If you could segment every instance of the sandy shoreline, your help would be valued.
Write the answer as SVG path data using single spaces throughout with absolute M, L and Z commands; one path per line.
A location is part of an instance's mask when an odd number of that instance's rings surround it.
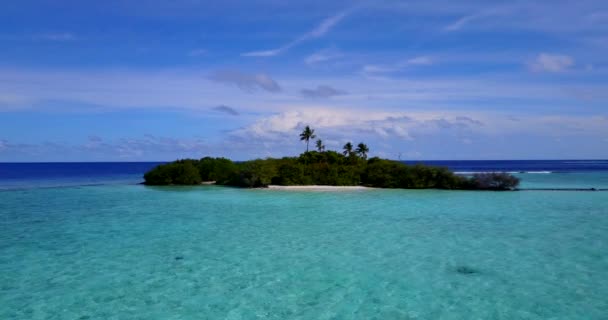
M 291 186 L 269 185 L 267 189 L 276 190 L 298 190 L 321 191 L 337 191 L 360 190 L 372 190 L 376 188 L 365 187 L 363 186 L 340 186 L 318 185 L 311 185 Z

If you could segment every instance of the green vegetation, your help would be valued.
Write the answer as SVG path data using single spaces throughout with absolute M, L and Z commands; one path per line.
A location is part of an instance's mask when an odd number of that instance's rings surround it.
M 306 141 L 306 152 L 310 151 L 309 150 L 309 141 L 312 139 L 316 138 L 316 135 L 314 134 L 314 130 L 312 129 L 308 126 L 306 126 L 302 133 L 300 135 L 300 140 L 302 141 Z
M 264 187 L 270 185 L 318 185 L 351 186 L 359 185 L 382 188 L 434 189 L 501 190 L 512 190 L 518 185 L 519 179 L 508 174 L 496 173 L 480 174 L 469 177 L 459 176 L 444 168 L 419 165 L 407 165 L 400 162 L 375 157 L 367 159 L 369 148 L 363 143 L 359 143 L 355 150 L 350 142 L 344 144 L 343 153 L 330 150 L 326 151 L 321 139 L 316 141 L 317 151 L 307 151 L 296 157 L 286 157 L 279 159 L 259 159 L 242 162 L 233 162 L 229 159 L 205 157 L 199 160 L 185 159 L 157 166 L 144 175 L 146 185 L 197 185 L 204 181 L 214 181 L 214 184 L 241 187 Z M 306 142 L 308 147 L 309 140 L 316 138 L 314 131 L 308 125 L 300 135 L 301 140 Z
M 520 179 L 510 174 L 506 173 L 480 173 L 474 175 L 469 179 L 467 181 L 469 189 L 484 190 L 509 190 L 514 188 L 519 185 Z
M 364 159 L 367 159 L 367 154 L 369 151 L 369 149 L 367 145 L 361 142 L 362 143 L 359 143 L 355 152 L 358 156 Z
M 325 145 L 324 145 L 322 140 L 320 139 L 319 138 L 316 142 L 316 147 L 318 152 L 322 152 L 325 151 Z

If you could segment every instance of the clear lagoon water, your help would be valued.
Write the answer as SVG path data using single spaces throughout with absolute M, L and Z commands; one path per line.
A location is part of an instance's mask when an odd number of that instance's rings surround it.
M 0 164 L 0 319 L 607 319 L 608 307 L 608 192 L 552 191 L 484 192 L 421 190 L 294 191 L 250 190 L 210 186 L 192 187 L 148 187 L 140 185 L 141 173 L 155 164 L 95 164 L 119 167 L 99 175 L 85 169 L 83 174 L 60 174 L 56 166 L 49 174 L 28 175 L 18 170 L 32 170 L 32 164 Z M 520 171 L 553 173 L 518 173 L 527 188 L 608 188 L 608 171 L 597 165 L 595 170 L 556 170 L 549 164 L 533 168 L 484 164 L 487 170 L 472 170 L 480 164 L 469 163 L 460 171 Z

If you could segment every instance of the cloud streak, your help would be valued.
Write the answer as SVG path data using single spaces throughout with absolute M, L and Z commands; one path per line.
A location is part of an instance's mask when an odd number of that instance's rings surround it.
M 383 64 L 381 65 L 371 64 L 363 66 L 362 71 L 365 74 L 369 74 L 390 73 L 397 72 L 405 69 L 409 67 L 424 66 L 429 66 L 434 64 L 435 62 L 431 57 L 427 56 L 418 56 L 405 60 L 401 61 L 391 64 Z
M 280 47 L 275 49 L 256 51 L 242 53 L 241 56 L 248 57 L 271 57 L 279 55 L 283 53 L 305 41 L 306 41 L 324 36 L 326 34 L 350 13 L 350 9 L 349 11 L 344 11 L 332 16 L 325 19 L 318 25 L 313 29 L 290 42 Z
M 555 54 L 542 53 L 537 56 L 537 58 L 529 65 L 531 70 L 537 72 L 561 72 L 566 70 L 574 65 L 574 59 L 567 55 Z
M 473 15 L 469 15 L 462 17 L 451 24 L 445 27 L 444 30 L 450 32 L 457 31 L 461 29 L 467 24 L 471 22 L 484 16 L 483 14 L 471 14 Z

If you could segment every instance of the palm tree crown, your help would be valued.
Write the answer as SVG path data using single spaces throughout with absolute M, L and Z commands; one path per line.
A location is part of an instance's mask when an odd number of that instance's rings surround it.
M 353 146 L 351 142 L 347 142 L 343 147 L 343 153 L 344 155 L 348 155 L 352 154 L 353 148 Z
M 360 143 L 359 143 L 357 147 L 356 152 L 361 158 L 365 159 L 367 158 L 367 154 L 369 151 L 369 149 L 367 145 L 362 142 Z
M 321 139 L 318 139 L 316 142 L 316 147 L 319 152 L 323 152 L 325 149 L 325 145 L 323 145 L 323 143 Z
M 312 129 L 308 126 L 306 126 L 302 133 L 300 135 L 300 140 L 302 141 L 306 141 L 306 152 L 308 152 L 309 148 L 309 143 L 310 139 L 312 139 L 316 138 L 316 135 L 314 133 L 314 129 Z

